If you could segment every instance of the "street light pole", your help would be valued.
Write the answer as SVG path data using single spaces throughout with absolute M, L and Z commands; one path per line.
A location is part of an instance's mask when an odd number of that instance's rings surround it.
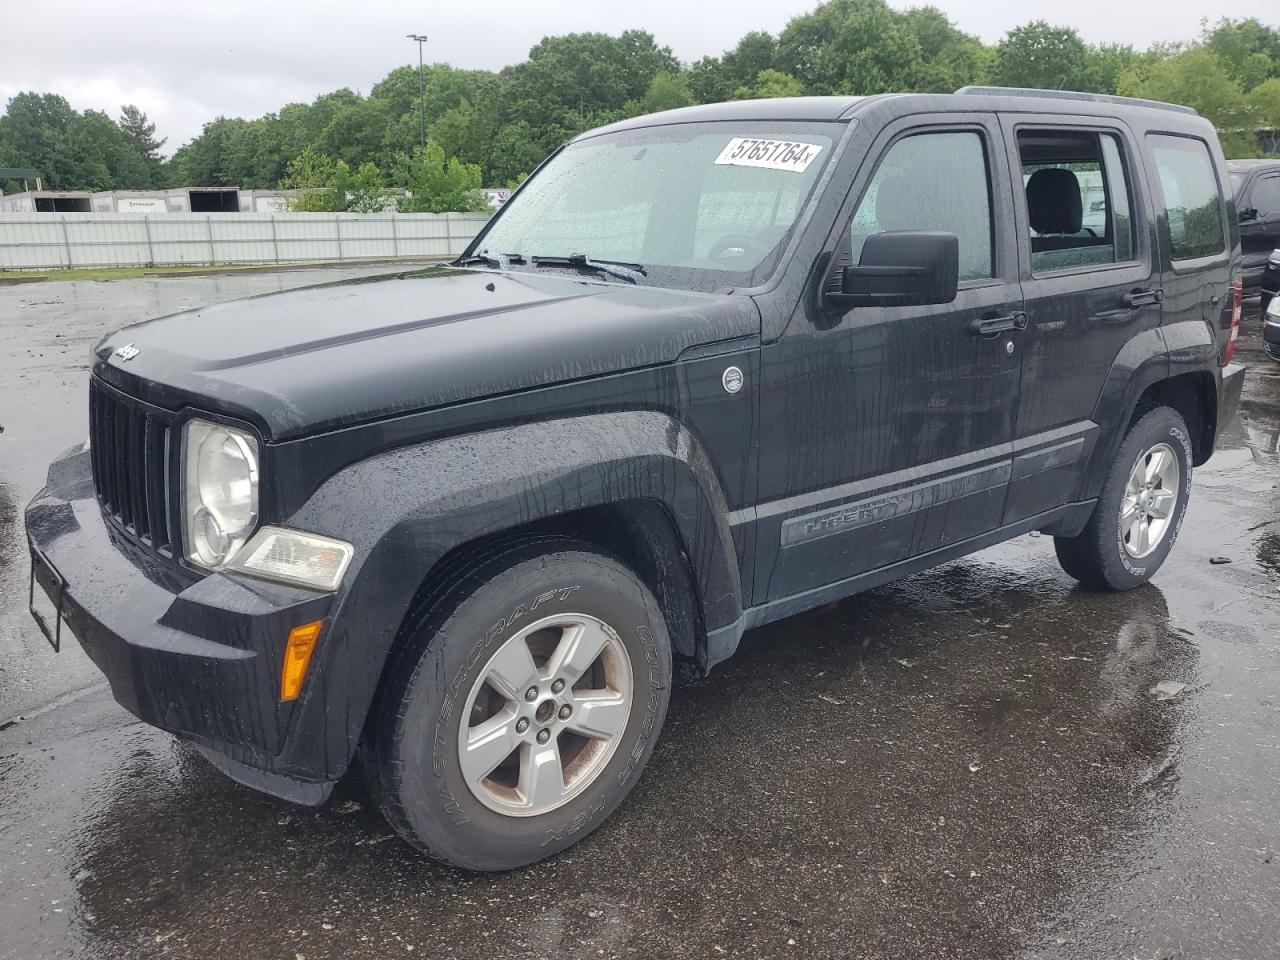
M 419 69 L 418 74 L 420 98 L 420 146 L 425 151 L 425 97 L 423 51 L 423 45 L 428 39 L 427 35 L 410 34 L 406 37 L 417 43 L 419 55 Z

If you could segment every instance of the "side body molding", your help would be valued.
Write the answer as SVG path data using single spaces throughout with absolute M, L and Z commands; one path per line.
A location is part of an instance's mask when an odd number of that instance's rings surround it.
M 291 519 L 288 524 L 348 540 L 355 545 L 357 561 L 336 601 L 329 623 L 318 647 L 289 737 L 304 729 L 327 754 L 313 765 L 339 777 L 353 754 L 399 626 L 424 578 L 446 553 L 462 544 L 534 521 L 586 508 L 638 500 L 660 503 L 673 522 L 691 567 L 703 629 L 709 632 L 741 622 L 742 589 L 725 499 L 710 460 L 690 431 L 670 415 L 654 411 L 631 411 L 540 421 L 398 448 L 349 466 L 330 478 Z M 290 743 L 283 754 L 290 757 L 308 754 L 307 745 Z

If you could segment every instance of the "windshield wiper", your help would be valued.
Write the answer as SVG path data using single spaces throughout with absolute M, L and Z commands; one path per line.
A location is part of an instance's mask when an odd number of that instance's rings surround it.
M 638 284 L 644 282 L 645 272 L 643 265 L 613 261 L 591 259 L 584 253 L 576 253 L 565 257 L 555 256 L 533 256 L 530 261 L 536 266 L 546 266 L 569 267 L 581 270 L 589 270 L 602 273 L 615 278 Z
M 466 266 L 481 263 L 499 270 L 508 270 L 513 262 L 521 264 L 526 262 L 524 256 L 518 253 L 506 254 L 489 254 L 486 250 L 457 261 L 459 266 Z

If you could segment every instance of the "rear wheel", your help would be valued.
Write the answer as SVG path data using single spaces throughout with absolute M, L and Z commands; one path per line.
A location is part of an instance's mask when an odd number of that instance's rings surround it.
M 544 541 L 503 552 L 466 576 L 409 635 L 380 701 L 370 748 L 374 791 L 389 822 L 402 836 L 432 856 L 469 869 L 504 870 L 531 863 L 567 847 L 597 827 L 631 790 L 652 750 L 665 714 L 671 679 L 671 648 L 662 614 L 649 590 L 625 565 L 582 544 Z
M 1147 581 L 1160 568 L 1177 538 L 1189 500 L 1192 463 L 1192 451 L 1186 424 L 1175 410 L 1160 406 L 1146 413 L 1131 427 L 1120 448 L 1088 524 L 1079 536 L 1055 538 L 1055 551 L 1064 570 L 1075 579 L 1091 586 L 1115 590 L 1129 590 Z

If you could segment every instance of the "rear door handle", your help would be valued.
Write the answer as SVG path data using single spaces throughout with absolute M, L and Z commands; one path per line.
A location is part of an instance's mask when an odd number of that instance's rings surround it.
M 973 320 L 969 325 L 968 332 L 972 335 L 987 337 L 993 337 L 1002 332 L 1018 330 L 1025 330 L 1028 324 L 1027 314 L 1021 312 L 1006 315 L 988 316 Z
M 1163 291 L 1159 289 L 1133 291 L 1127 294 L 1123 298 L 1126 305 L 1132 309 L 1161 303 L 1163 299 Z

